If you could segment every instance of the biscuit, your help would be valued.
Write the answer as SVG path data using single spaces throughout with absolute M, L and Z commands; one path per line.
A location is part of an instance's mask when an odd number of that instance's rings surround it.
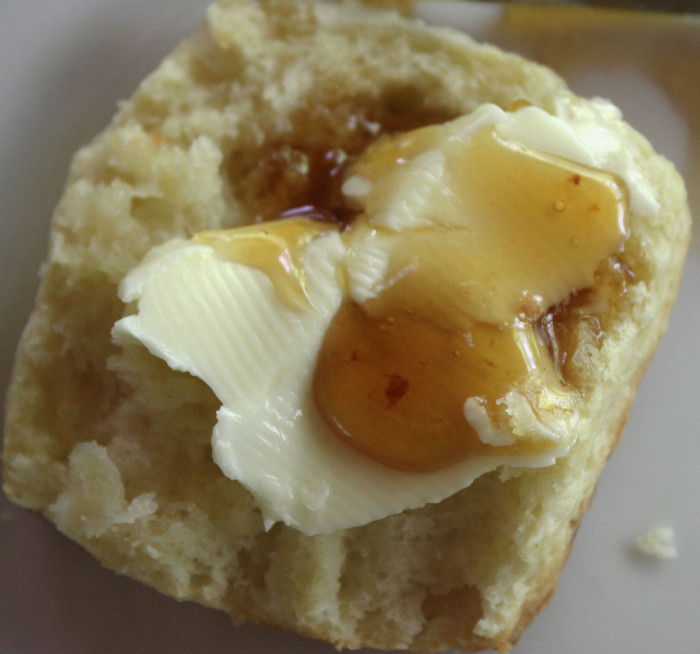
M 622 297 L 601 294 L 595 333 L 583 321 L 575 328 L 571 378 L 585 398 L 578 437 L 568 454 L 546 469 L 498 469 L 444 501 L 330 535 L 307 536 L 280 523 L 266 532 L 255 500 L 241 485 L 224 477 L 212 460 L 209 440 L 219 402 L 200 380 L 174 371 L 140 347 L 118 348 L 109 334 L 125 310 L 117 295 L 117 285 L 151 248 L 170 239 L 272 217 L 290 201 L 285 165 L 290 152 L 362 151 L 381 130 L 395 132 L 458 117 L 487 102 L 506 108 L 521 101 L 550 110 L 558 98 L 575 100 L 561 79 L 548 69 L 446 29 L 433 28 L 384 12 L 354 5 L 238 0 L 212 5 L 203 28 L 174 50 L 121 108 L 109 127 L 74 157 L 66 187 L 52 220 L 50 247 L 34 312 L 21 340 L 7 401 L 4 460 L 5 490 L 11 500 L 43 514 L 108 567 L 147 583 L 175 598 L 192 600 L 226 611 L 237 621 L 248 620 L 285 628 L 347 648 L 411 649 L 418 651 L 508 649 L 553 593 L 580 519 L 591 500 L 601 469 L 619 438 L 637 386 L 663 332 L 678 285 L 689 232 L 689 217 L 683 184 L 674 168 L 629 126 L 625 135 L 658 199 L 658 209 L 648 216 L 633 216 L 624 259 L 633 277 Z

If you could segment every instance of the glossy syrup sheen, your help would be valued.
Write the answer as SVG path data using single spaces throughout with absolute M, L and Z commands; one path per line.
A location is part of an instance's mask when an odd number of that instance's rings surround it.
M 346 202 L 341 190 L 345 172 L 370 144 L 387 135 L 407 133 L 427 125 L 444 122 L 454 116 L 444 112 L 421 106 L 421 98 L 397 88 L 393 95 L 368 102 L 372 110 L 358 108 L 355 103 L 326 107 L 321 105 L 303 113 L 298 119 L 299 124 L 296 131 L 305 137 L 294 140 L 279 137 L 261 147 L 250 164 L 242 170 L 238 170 L 236 157 L 231 158 L 232 183 L 243 203 L 245 212 L 253 222 L 267 222 L 289 217 L 301 216 L 337 225 L 341 228 L 347 227 L 357 215 L 357 210 Z M 412 112 L 405 111 L 406 105 L 411 106 Z
M 620 250 L 626 236 L 626 195 L 624 185 L 616 177 L 500 139 L 494 129 L 481 129 L 467 144 L 448 155 L 444 186 L 426 208 L 421 228 L 395 232 L 387 229 L 368 211 L 347 202 L 340 192 L 342 180 L 356 174 L 377 185 L 388 176 L 400 174 L 406 162 L 438 143 L 442 126 L 436 125 L 381 139 L 353 164 L 339 160 L 337 150 L 318 151 L 311 163 L 317 177 L 309 179 L 309 166 L 289 151 L 275 155 L 275 176 L 289 186 L 274 206 L 275 220 L 226 233 L 225 237 L 209 234 L 199 237 L 227 258 L 264 271 L 284 303 L 291 308 L 307 309 L 303 260 L 305 245 L 328 230 L 341 230 L 347 245 L 354 235 L 390 236 L 389 266 L 382 292 L 360 304 L 346 297 L 327 331 L 317 359 L 313 385 L 314 400 L 321 415 L 339 437 L 381 464 L 403 470 L 431 472 L 473 456 L 513 456 L 538 454 L 552 445 L 535 434 L 498 447 L 483 441 L 465 415 L 465 400 L 476 397 L 495 427 L 509 425 L 505 397 L 512 390 L 528 395 L 541 386 L 566 395 L 564 372 L 569 348 L 576 347 L 566 307 L 572 294 L 581 297 L 596 284 L 595 272 Z M 294 163 L 292 171 L 278 170 L 279 156 Z
M 504 393 L 504 381 L 524 379 L 534 369 L 553 374 L 552 363 L 544 343 L 528 329 L 520 330 L 475 323 L 451 329 L 433 321 L 410 305 L 394 304 L 390 298 L 384 298 L 386 309 L 373 319 L 359 304 L 348 301 L 341 308 L 330 326 L 317 361 L 315 380 L 315 397 L 322 414 L 339 436 L 380 463 L 402 470 L 425 471 L 441 469 L 466 458 L 494 454 L 492 446 L 482 442 L 466 420 L 463 406 L 467 397 L 481 397 L 491 408 Z M 511 455 L 534 454 L 547 448 L 541 443 L 517 443 L 500 452 Z
M 211 246 L 221 258 L 262 271 L 272 281 L 277 295 L 286 306 L 294 310 L 309 310 L 313 305 L 308 298 L 306 273 L 303 262 L 306 248 L 311 241 L 332 229 L 326 224 L 306 218 L 290 218 L 266 223 L 261 226 L 254 225 L 231 230 L 219 230 L 198 233 L 192 239 L 194 243 Z
M 614 177 L 548 157 L 499 140 L 492 132 L 481 132 L 467 147 L 469 154 L 450 163 L 447 199 L 433 206 L 430 226 L 400 234 L 391 255 L 390 278 L 399 280 L 387 286 L 378 296 L 359 304 L 347 299 L 327 332 L 318 360 L 314 383 L 315 400 L 323 416 L 341 438 L 383 464 L 403 470 L 425 471 L 441 469 L 465 458 L 496 453 L 493 445 L 485 444 L 464 416 L 465 399 L 478 397 L 495 425 L 507 423 L 503 399 L 511 389 L 527 390 L 538 383 L 562 393 L 565 388 L 545 339 L 536 324 L 553 304 L 563 303 L 574 290 L 591 286 L 600 263 L 618 251 L 625 236 L 624 211 L 626 200 L 623 188 Z M 394 162 L 402 162 L 416 151 L 420 135 L 412 135 L 381 146 L 380 155 L 355 169 L 373 179 Z M 497 455 L 537 454 L 547 447 L 542 439 L 532 438 L 497 447 Z

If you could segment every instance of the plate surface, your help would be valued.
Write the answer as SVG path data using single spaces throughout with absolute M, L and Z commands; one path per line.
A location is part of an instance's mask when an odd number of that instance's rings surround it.
M 525 633 L 515 654 L 622 652 L 641 654 L 696 651 L 700 600 L 699 433 L 700 350 L 697 335 L 700 318 L 700 244 L 692 242 L 683 284 L 667 335 L 642 384 L 622 442 L 606 468 L 593 505 L 584 520 L 554 601 Z M 202 21 L 206 0 L 34 0 L 0 3 L 0 245 L 2 266 L 0 342 L 0 384 L 4 397 L 16 343 L 33 304 L 38 270 L 45 253 L 49 218 L 61 190 L 72 153 L 106 125 L 117 105 L 177 42 Z M 0 493 L 0 651 L 6 654 L 172 653 L 331 654 L 333 648 L 253 624 L 234 628 L 226 616 L 189 603 L 179 604 L 139 584 L 106 570 L 42 519 L 10 504 Z M 506 11 L 494 4 L 434 2 L 417 4 L 417 13 L 430 22 L 445 23 L 558 68 L 579 94 L 607 96 L 619 105 L 631 122 L 690 179 L 700 180 L 700 96 L 695 65 L 700 58 L 700 22 L 624 17 L 618 14 Z M 642 557 L 633 547 L 634 539 L 662 523 L 674 527 L 680 558 L 666 562 Z M 689 190 L 695 215 L 700 215 L 700 184 Z

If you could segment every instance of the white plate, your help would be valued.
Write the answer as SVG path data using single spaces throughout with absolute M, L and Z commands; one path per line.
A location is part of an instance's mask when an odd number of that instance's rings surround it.
M 699 390 L 700 246 L 692 243 L 683 286 L 667 335 L 643 383 L 621 444 L 606 469 L 592 509 L 586 516 L 554 601 L 520 640 L 516 654 L 616 652 L 642 654 L 698 651 L 700 591 L 700 487 Z M 6 389 L 13 351 L 31 307 L 37 284 L 36 273 L 45 253 L 49 215 L 60 194 L 71 154 L 107 123 L 117 104 L 177 41 L 202 19 L 206 0 L 33 0 L 26 2 L 0 2 L 0 231 L 1 293 L 0 384 Z M 137 583 L 109 572 L 41 519 L 0 499 L 0 652 L 7 654 L 179 653 L 331 654 L 331 647 L 258 626 L 233 627 L 226 616 L 191 604 L 179 604 Z M 437 3 L 418 6 L 426 20 L 447 23 L 562 68 L 575 90 L 583 94 L 608 96 L 622 107 L 627 117 L 692 180 L 700 177 L 700 102 L 697 67 L 700 56 L 700 25 L 667 20 L 598 23 L 581 19 L 573 33 L 565 15 L 557 14 L 554 22 L 542 19 L 523 27 L 523 14 L 503 13 L 497 5 Z M 634 551 L 633 540 L 660 523 L 675 527 L 680 558 L 670 561 L 646 559 Z M 700 186 L 691 187 L 691 203 L 700 216 Z

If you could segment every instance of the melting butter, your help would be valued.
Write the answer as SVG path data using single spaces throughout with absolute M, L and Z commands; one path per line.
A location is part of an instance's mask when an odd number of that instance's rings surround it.
M 343 189 L 356 219 L 344 230 L 303 217 L 218 233 L 199 234 L 193 241 L 168 243 L 156 249 L 121 283 L 120 298 L 137 304 L 137 312 L 117 322 L 113 334 L 119 343 L 135 337 L 175 369 L 188 371 L 204 380 L 222 402 L 212 437 L 213 458 L 226 476 L 239 481 L 255 495 L 267 527 L 279 519 L 309 535 L 355 526 L 448 497 L 499 465 L 543 467 L 565 453 L 575 434 L 577 396 L 563 384 L 552 358 L 533 325 L 538 316 L 580 286 L 590 284 L 597 265 L 622 246 L 626 235 L 625 213 L 627 169 L 617 167 L 621 179 L 592 169 L 592 162 L 603 161 L 621 130 L 602 121 L 592 139 L 590 115 L 581 129 L 569 108 L 559 117 L 531 107 L 508 113 L 488 104 L 467 117 L 377 143 L 349 172 Z M 441 446 L 431 449 L 430 438 L 440 434 Z M 356 442 L 371 422 L 367 442 Z
M 308 285 L 308 277 L 304 261 L 309 244 L 317 238 L 334 230 L 326 224 L 303 218 L 292 218 L 266 223 L 262 225 L 253 225 L 231 230 L 218 230 L 198 233 L 192 239 L 192 243 L 209 246 L 223 259 L 259 270 L 271 280 L 280 299 L 289 309 L 307 310 L 313 307 Z
M 508 322 L 521 313 L 524 293 L 539 300 L 544 309 L 563 301 L 573 290 L 593 286 L 596 267 L 619 250 L 629 231 L 626 222 L 628 200 L 625 185 L 620 178 L 501 138 L 494 129 L 481 131 L 466 143 L 447 149 L 444 174 L 434 177 L 433 186 L 419 206 L 413 207 L 409 225 L 387 226 L 405 206 L 405 196 L 415 192 L 415 175 L 404 167 L 411 156 L 418 157 L 450 140 L 454 126 L 421 129 L 424 152 L 407 153 L 404 140 L 382 144 L 378 163 L 371 148 L 366 156 L 370 163 L 360 162 L 353 171 L 374 182 L 364 200 L 368 219 L 378 236 L 383 228 L 403 232 L 393 246 L 387 277 L 421 274 L 411 291 L 422 295 L 419 303 L 430 304 L 433 312 L 463 311 L 484 322 Z M 415 150 L 416 136 L 408 149 Z M 395 169 L 385 175 L 383 168 Z
M 364 210 L 354 225 L 365 222 L 364 239 L 383 239 L 389 254 L 378 294 L 361 302 L 345 301 L 326 334 L 316 367 L 314 391 L 320 412 L 341 438 L 383 464 L 407 470 L 438 470 L 466 458 L 487 455 L 494 444 L 484 437 L 483 420 L 474 425 L 464 407 L 468 398 L 476 398 L 493 424 L 508 424 L 507 394 L 513 389 L 549 388 L 566 397 L 567 392 L 545 344 L 533 324 L 549 308 L 566 300 L 574 290 L 593 286 L 596 269 L 619 249 L 627 236 L 626 186 L 619 178 L 502 138 L 493 126 L 471 131 L 475 122 L 469 118 L 417 130 L 373 145 L 352 169 L 347 189 Z M 551 433 L 541 430 L 497 449 L 501 453 L 517 454 L 543 452 L 552 446 Z

